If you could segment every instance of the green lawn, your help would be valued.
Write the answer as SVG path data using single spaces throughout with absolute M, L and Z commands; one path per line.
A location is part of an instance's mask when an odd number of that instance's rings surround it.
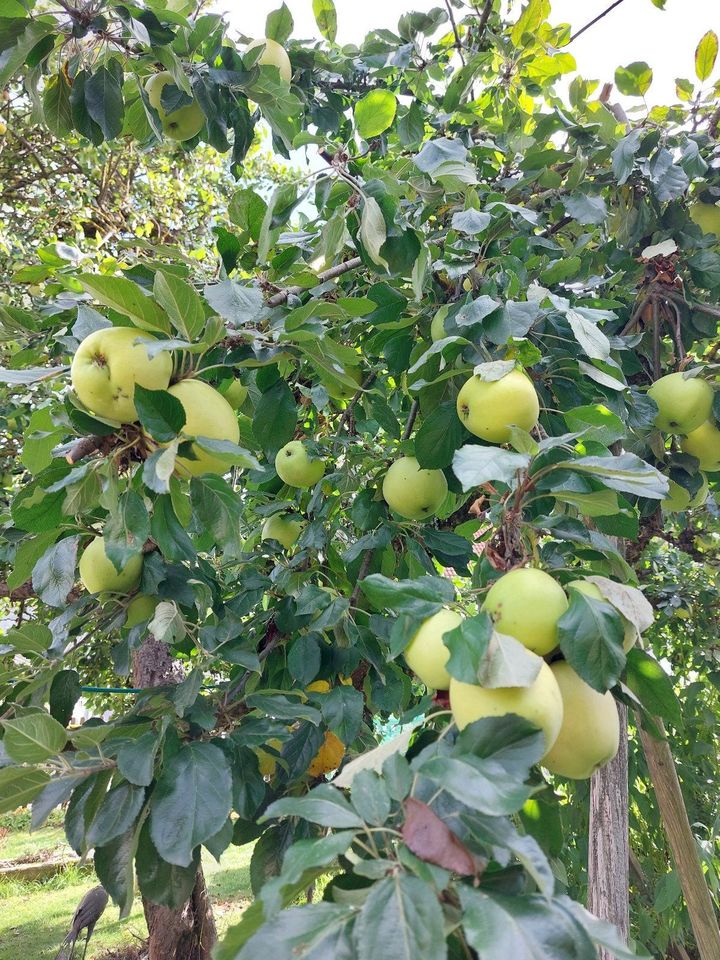
M 0 881 L 0 960 L 53 960 L 66 933 L 76 906 L 82 897 L 96 882 L 92 869 L 75 869 L 41 883 L 25 883 Z M 252 846 L 230 847 L 218 865 L 209 855 L 204 860 L 204 868 L 220 934 L 237 919 L 251 899 L 249 873 L 249 864 Z M 117 918 L 117 909 L 110 905 L 98 924 L 87 954 L 88 960 L 99 959 L 106 950 L 136 944 L 147 936 L 140 900 L 136 898 L 130 917 L 120 923 Z M 54 825 L 30 835 L 26 830 L 14 830 L 0 840 L 0 860 L 14 859 L 50 849 L 55 854 L 69 852 L 60 826 Z

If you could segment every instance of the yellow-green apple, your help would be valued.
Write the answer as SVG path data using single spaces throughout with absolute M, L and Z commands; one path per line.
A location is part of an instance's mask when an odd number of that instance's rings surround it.
M 284 547 L 288 549 L 296 542 L 302 532 L 303 526 L 302 522 L 291 515 L 283 514 L 274 514 L 266 519 L 263 525 L 261 535 L 261 540 L 273 539 L 277 541 Z
M 563 716 L 563 706 L 561 693 L 554 675 L 549 666 L 543 662 L 535 680 L 529 687 L 513 687 L 485 688 L 478 685 L 468 684 L 451 677 L 449 691 L 450 705 L 455 722 L 460 729 L 479 719 L 515 714 L 525 718 L 544 731 L 546 751 L 550 750 L 554 744 L 561 728 Z
M 598 600 L 604 600 L 608 602 L 596 584 L 584 579 L 576 579 L 567 584 L 567 589 L 574 588 L 588 597 Z M 618 611 L 623 627 L 624 634 L 623 639 L 623 647 L 626 652 L 630 650 L 635 644 L 638 635 L 636 627 Z
M 236 415 L 229 403 L 218 391 L 205 382 L 195 379 L 187 379 L 179 382 L 171 387 L 168 392 L 180 401 L 185 411 L 186 422 L 182 429 L 182 436 L 192 438 L 202 437 L 217 440 L 224 440 L 236 444 L 239 440 L 239 428 Z M 229 468 L 227 462 L 200 448 L 197 444 L 193 444 L 192 450 L 197 459 L 178 457 L 176 463 L 180 473 L 198 476 L 205 473 L 224 474 Z
M 708 496 L 709 488 L 707 477 L 702 473 L 702 484 L 694 496 L 684 487 L 669 478 L 669 493 L 661 502 L 662 510 L 667 513 L 681 512 L 700 507 L 704 504 Z
M 285 484 L 302 489 L 315 486 L 325 473 L 325 466 L 322 460 L 311 458 L 304 443 L 298 439 L 289 442 L 278 451 L 275 460 L 275 468 L 278 475 Z
M 495 629 L 500 633 L 514 637 L 530 650 L 542 656 L 548 653 L 557 646 L 557 623 L 568 608 L 567 596 L 560 585 L 549 575 L 541 570 L 533 568 L 520 568 L 509 572 L 500 577 L 489 590 L 482 607 L 493 618 Z
M 86 590 L 93 594 L 109 591 L 127 594 L 134 590 L 139 584 L 142 571 L 143 561 L 142 555 L 136 555 L 130 558 L 124 567 L 119 572 L 107 555 L 103 536 L 96 536 L 87 546 L 81 556 L 79 564 L 79 570 L 80 578 Z
M 355 385 L 354 387 L 349 386 L 348 384 L 325 373 L 324 380 L 324 384 L 331 398 L 338 401 L 346 401 L 352 399 L 358 389 L 362 385 L 363 379 L 361 370 L 356 367 L 347 367 L 344 371 L 345 375 L 353 381 Z
M 697 458 L 701 469 L 713 472 L 720 471 L 720 432 L 714 422 L 708 420 L 690 433 L 682 440 L 681 447 L 683 451 Z
M 430 332 L 432 341 L 435 342 L 445 338 L 446 334 L 445 329 L 445 321 L 450 309 L 449 305 L 442 305 L 436 312 L 431 323 Z
M 282 79 L 286 84 L 290 83 L 292 76 L 292 66 L 288 55 L 283 46 L 276 41 L 270 38 L 266 38 L 256 40 L 250 43 L 246 49 L 247 52 L 260 46 L 264 45 L 265 48 L 256 62 L 262 65 L 275 66 L 278 70 Z
M 714 234 L 720 237 L 720 205 L 698 201 L 689 205 L 689 213 L 690 217 L 700 228 L 705 234 Z
M 244 402 L 248 394 L 248 389 L 239 379 L 232 379 L 228 385 L 221 389 L 222 394 L 234 410 L 238 410 Z
M 463 618 L 459 613 L 446 609 L 442 609 L 425 620 L 412 638 L 404 652 L 405 659 L 409 667 L 426 686 L 433 689 L 448 690 L 451 679 L 446 667 L 450 652 L 443 642 L 443 635 L 459 626 Z
M 557 682 L 563 702 L 563 719 L 559 734 L 553 746 L 543 759 L 543 765 L 551 772 L 571 779 L 586 779 L 614 758 L 619 748 L 619 722 L 617 709 L 613 696 L 609 691 L 602 694 L 592 688 L 578 676 L 567 662 L 559 661 L 552 664 L 550 668 Z
M 172 355 L 166 351 L 160 351 L 151 359 L 145 346 L 154 342 L 150 336 L 135 328 L 114 327 L 94 331 L 81 342 L 74 356 L 71 367 L 72 386 L 81 402 L 91 411 L 101 417 L 125 423 L 137 421 L 137 413 L 134 403 L 134 390 L 136 384 L 151 390 L 165 390 L 168 386 L 173 369 Z
M 131 600 L 126 611 L 126 616 L 125 627 L 129 629 L 141 623 L 151 619 L 159 601 L 157 597 L 155 597 L 143 594 L 139 594 Z
M 462 387 L 457 398 L 457 412 L 462 422 L 471 433 L 491 443 L 502 444 L 509 442 L 511 435 L 511 426 L 517 426 L 529 432 L 537 423 L 539 415 L 539 400 L 533 384 L 522 371 L 515 369 L 498 380 L 486 381 L 474 374 Z
M 714 393 L 709 383 L 701 377 L 686 378 L 680 371 L 662 377 L 653 383 L 647 392 L 659 408 L 655 420 L 655 425 L 664 432 L 687 435 L 706 421 L 711 413 Z
M 162 91 L 167 84 L 176 84 L 171 72 L 164 71 L 154 75 L 146 82 L 145 89 L 150 103 L 158 112 L 165 135 L 172 139 L 183 141 L 191 139 L 201 131 L 205 123 L 205 115 L 196 100 L 167 114 L 161 103 Z
M 407 456 L 397 459 L 389 468 L 385 476 L 382 489 L 383 497 L 391 509 L 405 519 L 425 519 L 434 515 L 440 507 L 445 499 L 448 489 L 447 481 L 443 472 L 437 469 L 424 469 L 420 467 L 416 458 Z

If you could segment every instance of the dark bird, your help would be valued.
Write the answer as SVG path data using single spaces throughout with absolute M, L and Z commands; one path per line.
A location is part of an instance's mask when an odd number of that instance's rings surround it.
M 86 930 L 85 943 L 81 960 L 85 960 L 89 940 L 99 919 L 105 910 L 109 900 L 107 892 L 102 886 L 97 886 L 88 892 L 82 899 L 75 912 L 70 929 L 55 960 L 70 960 L 74 957 L 76 942 L 83 930 Z

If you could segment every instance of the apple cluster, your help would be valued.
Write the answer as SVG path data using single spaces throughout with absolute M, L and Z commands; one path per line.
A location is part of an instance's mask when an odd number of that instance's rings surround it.
M 144 331 L 131 327 L 108 327 L 92 332 L 79 345 L 71 364 L 71 383 L 78 401 L 93 415 L 116 426 L 138 422 L 139 418 L 134 399 L 136 385 L 150 390 L 165 391 L 181 403 L 185 416 L 182 438 L 192 441 L 199 438 L 229 441 L 236 444 L 239 440 L 239 426 L 233 406 L 226 397 L 236 403 L 241 402 L 247 389 L 233 381 L 224 396 L 211 385 L 196 379 L 182 379 L 170 386 L 173 370 L 172 353 L 162 349 L 152 349 L 156 341 Z M 133 556 L 120 568 L 108 557 L 103 536 L 97 536 L 87 546 L 80 559 L 80 577 L 86 589 L 92 593 L 109 591 L 127 595 L 138 588 L 142 571 L 142 555 Z M 175 473 L 185 478 L 208 473 L 223 474 L 227 468 L 225 462 L 192 442 L 192 456 L 176 456 Z
M 654 425 L 662 432 L 681 436 L 681 450 L 697 459 L 700 471 L 720 471 L 720 433 L 712 415 L 714 391 L 709 382 L 693 372 L 677 372 L 660 377 L 649 389 L 648 394 L 658 407 Z M 669 479 L 669 493 L 662 505 L 667 512 L 678 512 L 703 506 L 708 494 L 708 481 L 705 474 L 701 472 L 702 484 L 694 496 L 684 487 L 673 480 Z
M 538 726 L 545 735 L 544 766 L 553 773 L 575 779 L 586 779 L 615 756 L 619 743 L 619 721 L 612 694 L 595 692 L 564 660 L 542 661 L 536 678 L 529 686 L 487 687 L 457 680 L 447 670 L 450 652 L 443 640 L 444 635 L 460 626 L 464 618 L 455 610 L 443 609 L 422 623 L 409 642 L 404 654 L 408 666 L 427 687 L 434 690 L 448 690 L 452 715 L 459 728 L 482 718 L 518 714 Z M 518 640 L 528 650 L 543 658 L 554 653 L 558 644 L 558 622 L 568 608 L 568 598 L 560 584 L 546 572 L 533 568 L 519 568 L 502 575 L 488 591 L 481 609 L 491 617 L 495 631 Z M 600 589 L 589 580 L 573 580 L 567 586 L 595 600 L 605 600 Z M 623 617 L 625 651 L 637 641 L 637 629 Z

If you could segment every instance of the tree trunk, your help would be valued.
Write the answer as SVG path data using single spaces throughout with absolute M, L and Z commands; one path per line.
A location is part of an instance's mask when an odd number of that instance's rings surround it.
M 594 914 L 613 923 L 619 931 L 623 941 L 627 942 L 629 931 L 628 759 L 627 712 L 625 705 L 617 702 L 620 725 L 620 747 L 615 759 L 594 774 L 591 781 L 588 870 L 589 883 L 588 908 Z M 597 960 L 613 960 L 613 955 L 600 947 Z
M 701 960 L 717 960 L 720 956 L 720 931 L 710 895 L 699 859 L 695 840 L 691 829 L 670 747 L 667 740 L 657 740 L 642 728 L 638 717 L 638 728 L 652 783 L 656 794 L 661 815 L 679 877 Z M 662 731 L 662 722 L 658 717 L 653 720 Z
M 217 933 L 203 872 L 201 866 L 198 871 L 192 895 L 181 909 L 173 909 L 155 904 L 143 897 L 143 906 L 149 934 L 149 949 L 148 960 L 211 960 L 211 952 L 217 940 Z M 178 683 L 183 679 L 182 670 L 170 654 L 167 645 L 149 635 L 133 656 L 133 685 L 139 689 Z

